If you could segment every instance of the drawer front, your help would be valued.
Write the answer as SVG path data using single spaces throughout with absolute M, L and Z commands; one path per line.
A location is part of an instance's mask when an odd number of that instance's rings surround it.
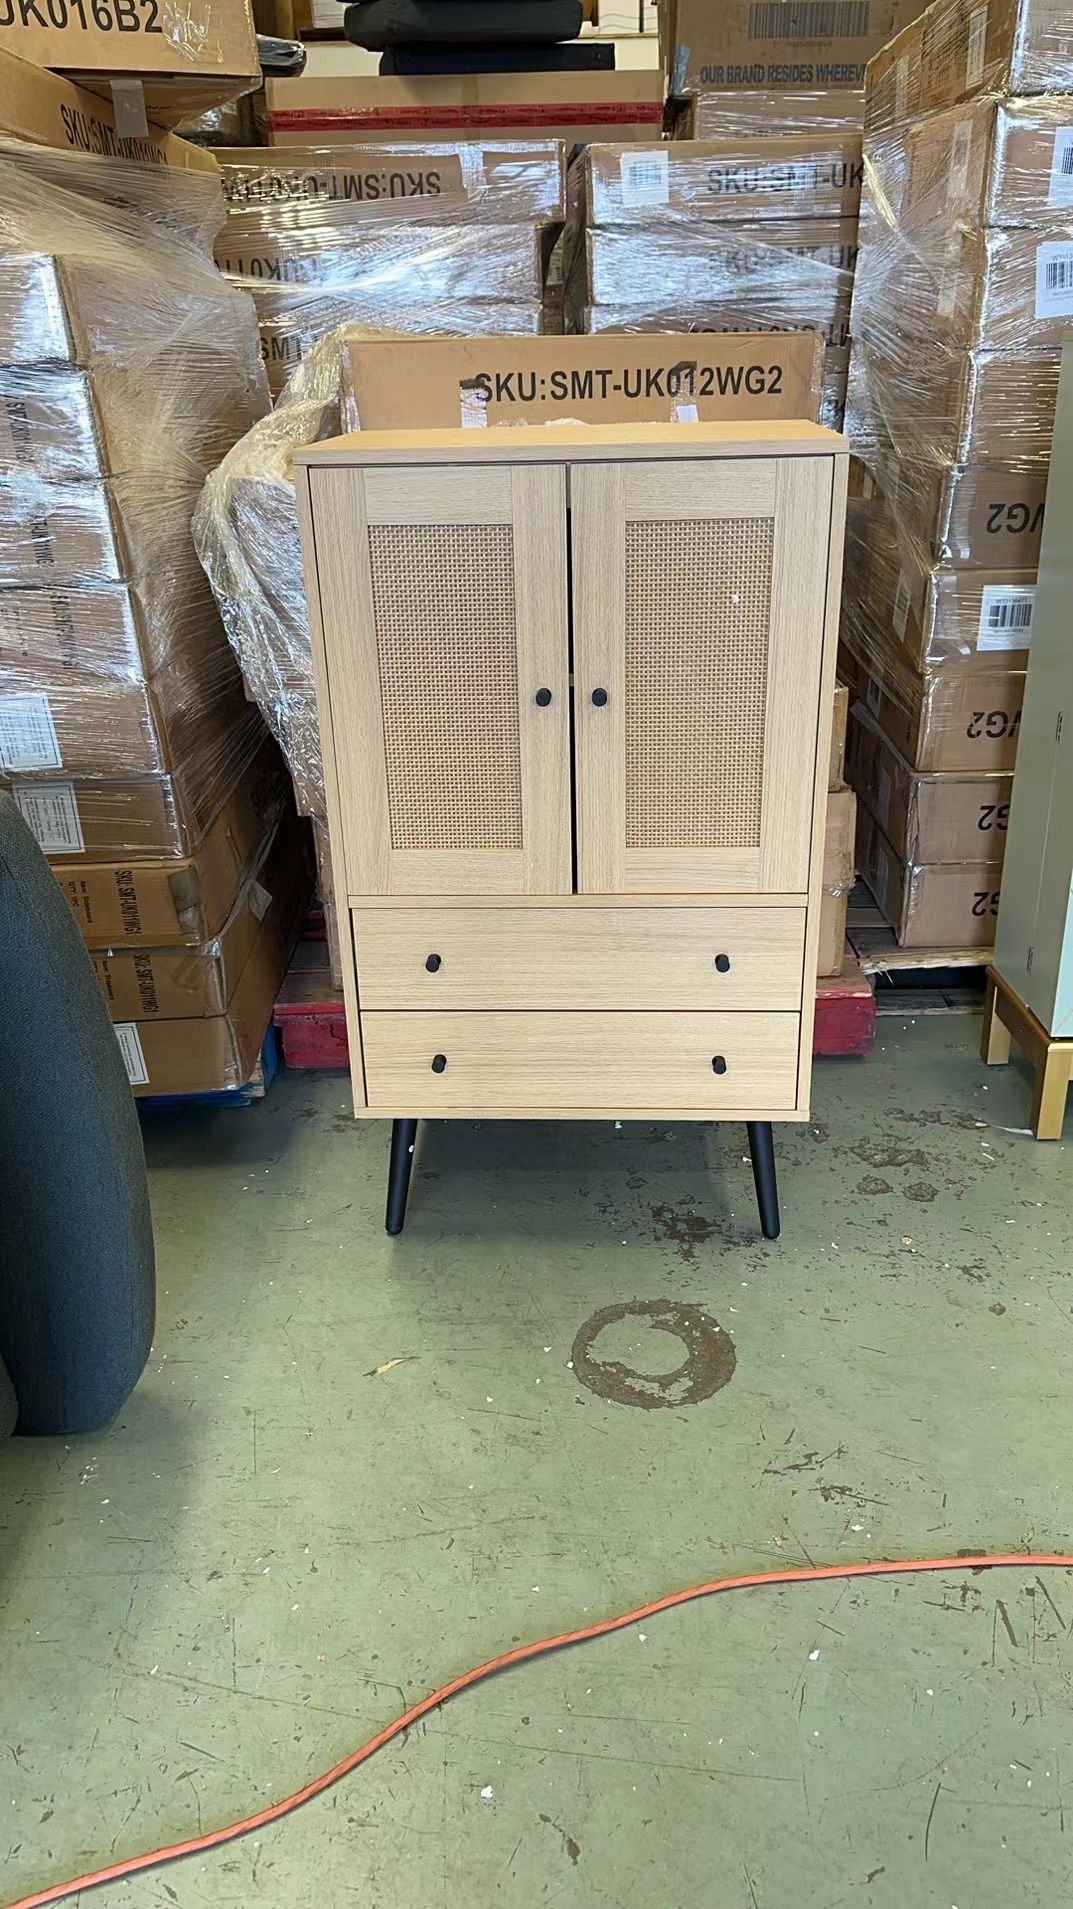
M 801 1005 L 805 911 L 797 908 L 699 907 L 452 909 L 443 905 L 416 909 L 358 909 L 353 917 L 360 1000 L 363 1009 L 759 1009 L 797 1011 Z
M 406 1107 L 424 1115 L 452 1109 L 540 1108 L 695 1109 L 699 1112 L 752 1107 L 788 1111 L 794 1109 L 800 1020 L 796 1014 L 659 1013 L 372 1011 L 360 1015 L 369 1109 Z

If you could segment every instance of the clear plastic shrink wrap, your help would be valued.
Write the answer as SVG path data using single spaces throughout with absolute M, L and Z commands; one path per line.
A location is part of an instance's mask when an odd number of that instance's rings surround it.
M 212 173 L 66 153 L 0 140 L 0 775 L 31 808 L 35 783 L 69 777 L 80 798 L 84 850 L 151 855 L 183 851 L 259 748 L 264 731 L 245 701 L 241 680 L 193 546 L 190 519 L 206 474 L 269 405 L 252 307 L 215 270 L 211 249 L 225 210 L 218 180 Z
M 220 153 L 230 217 L 216 244 L 217 261 L 232 283 L 252 294 L 260 321 L 263 355 L 273 389 L 280 390 L 316 340 L 349 321 L 372 332 L 446 334 L 468 331 L 531 334 L 561 326 L 553 298 L 545 310 L 544 290 L 564 212 L 564 150 L 560 141 L 547 140 L 484 146 L 477 142 L 401 142 L 380 146 L 286 148 Z
M 711 138 L 675 140 L 655 147 L 592 144 L 575 162 L 569 176 L 565 261 L 567 329 L 587 332 L 635 330 L 819 330 L 825 341 L 823 422 L 840 426 L 848 366 L 849 322 L 862 174 L 861 133 L 841 101 L 826 116 L 822 95 L 770 96 L 747 94 L 714 95 L 690 103 L 689 114 L 719 129 Z
M 873 61 L 868 71 L 860 248 L 851 315 L 853 344 L 846 427 L 861 460 L 849 512 L 842 635 L 874 692 L 907 708 L 938 693 L 927 673 L 954 668 L 1017 672 L 1026 664 L 1061 348 L 1073 324 L 1073 14 L 1037 0 L 975 9 L 939 0 Z

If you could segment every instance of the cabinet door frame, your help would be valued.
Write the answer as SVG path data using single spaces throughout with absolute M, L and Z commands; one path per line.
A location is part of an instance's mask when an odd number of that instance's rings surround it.
M 327 766 L 330 742 L 337 819 L 329 817 L 334 842 L 343 843 L 343 879 L 348 896 L 569 893 L 573 884 L 570 797 L 567 551 L 564 466 L 502 467 L 463 465 L 454 467 L 374 469 L 351 466 L 309 470 L 309 513 L 316 578 L 319 630 L 313 630 L 319 716 Z M 368 533 L 371 524 L 508 524 L 512 529 L 522 846 L 515 848 L 401 849 L 392 846 L 379 663 Z M 536 691 L 550 689 L 550 704 L 537 705 Z M 334 736 L 346 737 L 346 746 L 336 750 Z
M 835 459 L 813 456 L 649 463 L 639 462 L 571 465 L 575 684 L 578 889 L 594 894 L 777 892 L 802 896 L 808 891 L 813 833 L 813 797 L 825 635 Z M 761 817 L 756 847 L 701 849 L 640 849 L 627 846 L 626 733 L 626 522 L 727 519 L 770 515 L 774 522 Z M 593 707 L 592 689 L 606 689 L 607 703 Z

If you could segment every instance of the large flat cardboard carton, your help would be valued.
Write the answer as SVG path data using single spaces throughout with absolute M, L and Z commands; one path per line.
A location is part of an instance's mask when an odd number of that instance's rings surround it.
M 277 752 L 270 770 L 262 759 L 246 774 L 220 810 L 200 845 L 188 857 L 106 864 L 54 858 L 53 870 L 90 948 L 192 946 L 209 941 L 222 930 L 248 872 L 289 807 L 289 799 Z
M 260 935 L 278 938 L 280 959 L 285 962 L 300 932 L 312 891 L 312 870 L 307 826 L 292 815 L 283 820 L 246 879 L 223 926 L 213 939 L 195 947 L 111 948 L 92 952 L 92 962 L 114 1022 L 195 1018 L 224 1013 Z
M 963 569 L 1033 572 L 1037 566 L 1046 498 L 1048 465 L 982 464 L 974 466 L 942 465 L 899 459 L 888 452 L 873 460 L 864 478 L 861 503 L 877 508 L 884 499 L 911 546 L 940 564 Z
M 588 228 L 578 236 L 567 261 L 569 295 L 586 303 L 669 309 L 676 303 L 715 309 L 719 304 L 764 297 L 791 313 L 800 308 L 803 322 L 815 307 L 847 318 L 858 249 L 857 220 L 762 220 L 723 225 L 708 221 L 676 225 L 670 222 L 636 228 Z
M 860 134 L 820 131 L 812 134 L 796 132 L 766 135 L 731 130 L 721 138 L 682 140 L 652 146 L 590 145 L 578 160 L 582 215 L 589 223 L 614 225 L 651 224 L 664 220 L 740 221 L 762 217 L 838 219 L 857 216 L 864 165 Z
M 520 224 L 444 226 L 406 219 L 391 227 L 378 223 L 347 226 L 303 219 L 292 228 L 268 213 L 252 212 L 230 217 L 216 240 L 215 257 L 220 270 L 246 290 L 266 285 L 325 287 L 351 299 L 397 297 L 403 288 L 407 300 L 540 301 L 547 261 L 554 235 L 549 227 Z
M 1023 99 L 984 98 L 920 118 L 884 135 L 878 160 L 885 180 L 901 174 L 897 217 L 901 229 L 915 231 L 935 220 L 960 221 L 969 226 L 1003 228 L 1047 223 L 1073 204 L 1073 179 L 1067 156 L 1073 144 L 1073 96 L 1062 94 Z
M 949 664 L 993 667 L 997 662 L 1023 669 L 1027 664 L 1035 609 L 1036 575 L 1034 571 L 992 571 L 923 565 L 918 551 L 894 533 L 876 512 L 866 512 L 862 521 L 856 507 L 850 512 L 846 568 L 847 590 L 852 592 L 852 608 L 868 625 L 877 644 L 897 644 L 916 670 Z
M 360 296 L 343 284 L 323 287 L 268 287 L 252 292 L 258 317 L 262 359 L 272 393 L 282 390 L 313 345 L 328 333 L 342 327 L 358 327 L 370 338 L 441 337 L 537 338 L 561 331 L 561 325 L 545 300 L 486 301 L 446 297 L 434 301 L 403 291 L 401 296 Z
M 199 753 L 191 764 L 181 760 L 169 775 L 137 778 L 16 778 L 5 783 L 42 850 L 58 863 L 121 863 L 191 856 L 238 783 L 248 777 L 256 812 L 265 817 L 283 802 L 287 776 L 277 747 L 267 733 L 259 710 L 249 705 L 227 731 L 226 742 L 207 775 Z
M 180 6 L 156 0 L 95 0 L 92 6 L 77 0 L 50 0 L 47 6 L 24 0 L 6 0 L 0 11 L 0 50 L 55 73 L 64 74 L 104 97 L 113 77 L 141 80 L 146 113 L 159 125 L 169 125 L 255 88 L 260 82 L 260 69 L 250 0 L 183 0 Z
M 133 1093 L 138 1097 L 220 1092 L 242 1088 L 253 1076 L 288 962 L 278 934 L 267 921 L 262 927 L 224 1013 L 197 1018 L 184 1017 L 114 1023 Z
M 718 0 L 665 0 L 660 15 L 661 48 L 670 94 L 685 95 L 716 89 L 776 89 L 859 90 L 864 85 L 866 64 L 913 12 L 913 0 L 861 0 L 856 4 L 795 4 L 795 0 Z
M 329 218 L 347 226 L 399 221 L 416 214 L 423 221 L 532 224 L 562 220 L 565 213 L 565 147 L 559 139 L 535 139 L 498 144 L 479 140 L 400 140 L 376 145 L 314 143 L 306 147 L 216 149 L 228 210 L 234 215 L 257 211 L 282 219 L 297 212 L 304 217 Z
M 857 446 L 881 445 L 888 439 L 897 454 L 913 461 L 970 465 L 993 462 L 1019 465 L 1046 464 L 1051 452 L 1061 355 L 1057 350 L 959 351 L 939 350 L 924 326 L 915 332 L 908 328 L 888 358 L 875 339 L 870 337 L 868 381 L 881 395 L 882 417 L 874 415 L 867 391 L 851 366 L 847 405 L 848 430 Z
M 840 972 L 843 964 L 849 894 L 854 881 L 856 800 L 852 789 L 841 788 L 828 794 L 819 918 L 818 975 L 827 976 Z
M 863 129 L 864 91 L 815 89 L 791 91 L 718 91 L 694 95 L 678 101 L 673 131 L 676 139 L 718 139 L 747 131 L 754 132 L 787 133 L 860 135 Z
M 1001 864 L 913 864 L 901 860 L 870 814 L 863 806 L 858 812 L 857 857 L 859 868 L 887 920 L 894 929 L 900 947 L 953 951 L 993 946 L 1001 885 Z
M 820 386 L 820 341 L 810 333 L 697 337 L 687 334 L 516 339 L 490 338 L 372 341 L 356 336 L 347 341 L 343 372 L 343 416 L 346 429 L 390 429 L 531 423 L 570 418 L 595 424 L 672 418 L 701 422 L 752 417 L 815 419 Z
M 894 648 L 858 655 L 850 646 L 857 633 L 844 620 L 839 669 L 856 696 L 863 699 L 877 724 L 912 768 L 929 772 L 954 771 L 976 774 L 1013 769 L 1021 723 L 1024 683 L 1024 671 L 978 667 L 938 667 L 923 673 L 915 671 Z
M 926 112 L 946 108 L 981 94 L 1025 95 L 1073 92 L 1073 21 L 1064 0 L 993 0 L 978 6 L 967 0 L 936 0 L 918 18 L 904 25 L 872 59 L 865 80 L 865 130 L 884 130 Z
M 915 863 L 999 863 L 1004 858 L 1012 784 L 1009 774 L 995 773 L 978 775 L 924 774 L 914 771 L 874 722 L 866 708 L 857 703 L 850 717 L 846 771 L 858 796 L 903 861 Z
M 265 88 L 269 145 L 307 145 L 321 141 L 374 143 L 477 136 L 487 140 L 561 139 L 569 146 L 597 139 L 658 139 L 663 116 L 663 81 L 655 69 L 611 72 L 535 74 L 490 74 L 450 77 L 379 78 L 357 77 L 269 79 Z
M 0 26 L 0 131 L 3 135 L 66 152 L 80 152 L 137 165 L 164 165 L 214 173 L 217 164 L 211 153 L 150 123 L 143 135 L 132 137 L 119 133 L 112 101 L 34 63 L 7 47 Z

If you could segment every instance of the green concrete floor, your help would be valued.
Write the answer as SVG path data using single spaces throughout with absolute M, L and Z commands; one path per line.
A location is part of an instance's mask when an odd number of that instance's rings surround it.
M 882 1021 L 874 1056 L 817 1068 L 814 1121 L 779 1138 L 784 1240 L 761 1241 L 738 1129 L 547 1126 L 428 1127 L 424 1134 L 406 1235 L 390 1243 L 381 1230 L 387 1130 L 351 1124 L 340 1077 L 283 1076 L 252 1110 L 158 1117 L 147 1130 L 162 1293 L 151 1368 L 117 1423 L 99 1437 L 0 1447 L 0 1902 L 86 1867 L 228 1820 L 296 1787 L 451 1673 L 505 1647 L 716 1574 L 809 1561 L 1070 1545 L 1073 1369 L 1070 1148 L 1028 1141 L 1024 1077 L 978 1066 L 973 1017 Z M 498 1679 L 456 1701 L 343 1785 L 262 1837 L 92 1896 L 93 1908 L 470 1909 L 501 1903 L 659 1909 L 1011 1909 L 1073 1900 L 1073 1582 L 1023 1569 L 745 1593 L 695 1605 Z M 596 1395 L 570 1365 L 576 1334 L 597 1310 L 636 1298 L 703 1307 L 737 1349 L 733 1376 L 700 1402 L 651 1409 Z M 681 1344 L 638 1319 L 599 1333 L 590 1358 L 653 1376 L 679 1363 Z

